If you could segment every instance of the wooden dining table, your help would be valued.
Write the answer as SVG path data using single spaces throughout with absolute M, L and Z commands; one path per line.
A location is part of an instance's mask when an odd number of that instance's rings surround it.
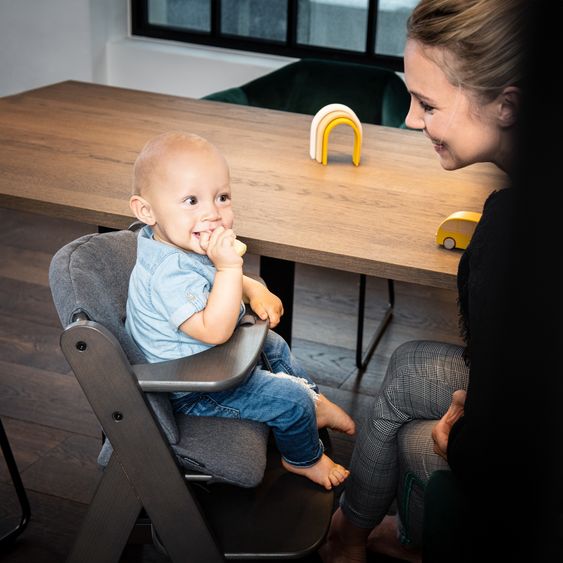
M 328 147 L 328 164 L 324 165 L 309 157 L 311 116 L 306 115 L 133 90 L 76 81 L 66 81 L 0 99 L 0 207 L 35 212 L 114 229 L 127 228 L 134 219 L 128 204 L 131 187 L 133 161 L 148 139 L 170 129 L 195 133 L 207 138 L 223 152 L 230 165 L 236 235 L 248 245 L 248 251 L 262 257 L 265 281 L 286 298 L 286 328 L 291 336 L 292 267 L 296 262 L 440 288 L 454 289 L 460 253 L 437 246 L 435 236 L 438 224 L 455 210 L 480 211 L 489 192 L 502 186 L 506 179 L 493 165 L 481 164 L 454 171 L 443 171 L 430 141 L 417 131 L 363 124 L 360 166 L 352 164 L 353 130 L 341 125 L 331 131 Z

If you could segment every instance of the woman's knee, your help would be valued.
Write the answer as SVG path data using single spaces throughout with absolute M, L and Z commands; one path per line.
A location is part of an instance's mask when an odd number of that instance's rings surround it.
M 463 358 L 463 347 L 457 345 L 439 342 L 427 341 L 410 341 L 400 345 L 391 356 L 386 375 L 384 385 L 393 385 L 398 380 L 411 381 L 415 384 L 418 382 L 422 383 L 427 381 L 433 384 L 442 385 L 456 389 L 463 388 L 467 381 L 468 369 Z
M 421 364 L 424 360 L 419 356 L 420 343 L 416 341 L 410 341 L 400 345 L 391 356 L 383 383 L 380 395 L 384 399 L 400 408 L 401 402 L 410 403 L 412 394 L 419 394 L 422 390 L 423 383 L 422 368 Z
M 405 422 L 414 419 L 438 419 L 450 403 L 453 390 L 460 388 L 466 378 L 459 376 L 466 368 L 461 359 L 462 347 L 437 342 L 425 341 L 411 341 L 400 345 L 391 356 L 386 375 L 380 394 L 380 401 L 386 404 L 381 407 L 392 413 L 395 419 Z
M 408 341 L 397 347 L 391 356 L 389 364 L 388 373 L 409 376 L 421 374 L 427 371 L 427 365 L 437 354 L 437 348 L 441 347 L 441 343 L 435 343 L 428 341 Z

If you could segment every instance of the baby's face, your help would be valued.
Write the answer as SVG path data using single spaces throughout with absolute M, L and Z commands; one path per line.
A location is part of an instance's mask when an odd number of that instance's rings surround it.
M 153 229 L 157 239 L 177 247 L 200 254 L 206 254 L 200 245 L 200 237 L 203 232 L 211 232 L 220 226 L 232 228 L 234 216 L 232 211 L 229 169 L 223 157 L 211 147 L 196 151 L 187 151 L 179 147 L 167 156 L 161 163 L 156 186 L 150 188 L 149 198 L 156 221 Z

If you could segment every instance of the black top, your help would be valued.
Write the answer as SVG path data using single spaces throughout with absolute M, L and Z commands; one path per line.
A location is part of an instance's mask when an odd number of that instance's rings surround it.
M 463 525 L 466 531 L 457 562 L 493 561 L 528 562 L 563 561 L 560 557 L 552 558 L 547 552 L 563 549 L 563 531 L 560 527 L 563 503 L 560 466 L 561 448 L 561 346 L 563 339 L 559 340 L 561 318 L 557 305 L 562 286 L 555 281 L 562 276 L 552 273 L 559 254 L 556 238 L 546 236 L 554 226 L 559 209 L 555 204 L 542 210 L 541 199 L 530 199 L 519 183 L 494 193 L 485 202 L 482 216 L 469 246 L 460 261 L 458 273 L 459 307 L 470 373 L 464 416 L 453 426 L 448 443 L 448 463 L 466 493 Z M 551 250 L 546 260 L 538 257 L 542 243 Z M 554 319 L 556 327 L 549 326 Z
M 487 303 L 491 296 L 487 289 L 492 277 L 499 274 L 499 262 L 506 254 L 510 241 L 509 232 L 511 228 L 510 219 L 513 203 L 512 190 L 504 189 L 492 193 L 485 202 L 482 215 L 468 248 L 461 257 L 458 269 L 457 281 L 461 331 L 466 345 L 465 356 L 466 362 L 470 365 L 471 349 L 471 325 L 477 325 L 486 321 Z
M 560 89 L 547 86 L 545 79 L 561 61 L 560 21 L 552 16 L 551 1 L 540 1 L 526 3 L 537 10 L 528 20 L 530 34 L 521 86 L 522 96 L 515 139 L 514 161 L 505 166 L 511 177 L 511 187 L 493 195 L 486 203 L 483 216 L 459 269 L 460 305 L 469 333 L 470 378 L 464 417 L 454 426 L 448 445 L 448 462 L 465 491 L 465 534 L 455 557 L 448 557 L 447 562 L 555 563 L 563 561 L 563 284 L 561 221 L 563 202 L 561 171 L 563 140 L 557 129 L 561 96 Z
M 516 476 L 519 468 L 514 467 L 514 452 L 519 450 L 512 439 L 518 435 L 506 423 L 513 425 L 516 421 L 503 396 L 505 387 L 511 385 L 512 363 L 505 361 L 507 348 L 504 336 L 510 333 L 506 329 L 514 285 L 509 278 L 510 259 L 514 244 L 513 235 L 514 187 L 493 192 L 485 203 L 482 215 L 469 246 L 461 258 L 458 271 L 458 300 L 462 333 L 466 344 L 466 360 L 470 369 L 464 416 L 452 427 L 448 443 L 448 462 L 466 494 L 465 518 L 463 525 L 466 535 L 457 560 L 464 562 L 503 560 L 507 543 L 511 525 L 502 530 L 510 521 L 504 512 L 514 513 L 514 507 L 508 507 L 507 500 L 517 499 L 515 480 L 506 477 L 512 470 Z M 511 555 L 506 561 L 514 560 Z
M 460 260 L 457 279 L 461 330 L 466 344 L 465 358 L 470 367 L 469 384 L 464 416 L 453 426 L 448 443 L 448 458 L 451 468 L 461 476 L 478 479 L 484 465 L 482 457 L 486 445 L 481 434 L 490 422 L 488 408 L 495 393 L 490 394 L 490 385 L 499 379 L 491 371 L 491 351 L 497 347 L 502 334 L 503 309 L 507 306 L 509 289 L 505 281 L 513 236 L 513 223 L 512 218 L 514 202 L 513 189 L 507 188 L 492 193 L 484 203 L 483 213 L 470 243 Z

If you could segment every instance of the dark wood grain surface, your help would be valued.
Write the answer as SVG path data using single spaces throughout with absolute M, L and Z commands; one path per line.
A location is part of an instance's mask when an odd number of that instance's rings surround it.
M 198 133 L 219 146 L 231 166 L 235 229 L 253 254 L 454 290 L 459 255 L 436 246 L 435 233 L 440 222 L 456 210 L 481 211 L 486 196 L 505 181 L 492 165 L 477 165 L 453 172 L 443 171 L 431 144 L 421 132 L 363 124 L 362 163 L 357 167 L 351 164 L 352 129 L 337 126 L 331 134 L 327 167 L 309 158 L 311 116 L 69 81 L 0 99 L 0 205 L 109 227 L 126 228 L 133 219 L 128 205 L 133 160 L 149 138 L 171 129 Z

